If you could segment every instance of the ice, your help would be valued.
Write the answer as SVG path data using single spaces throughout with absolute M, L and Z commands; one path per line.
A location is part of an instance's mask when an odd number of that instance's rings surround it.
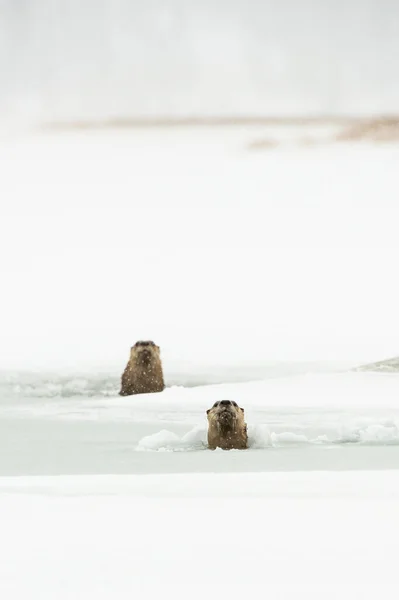
M 379 424 L 375 424 L 369 426 L 364 429 L 359 431 L 359 441 L 366 443 L 394 443 L 399 444 L 399 431 L 397 426 L 386 426 Z
M 174 433 L 166 430 L 163 430 L 159 432 L 143 438 L 139 441 L 137 448 L 138 451 L 144 451 L 148 450 L 157 451 L 179 451 L 200 450 L 206 448 L 206 431 L 202 428 L 195 428 L 190 431 L 181 437 Z
M 259 424 L 252 426 L 248 426 L 248 444 L 250 448 L 257 449 L 262 449 L 267 448 L 273 445 L 272 436 L 268 426 L 263 424 Z
M 139 442 L 137 450 L 165 450 L 172 446 L 177 442 L 179 442 L 179 437 L 175 434 L 166 430 L 162 430 L 156 434 L 142 438 Z
M 272 439 L 275 444 L 289 444 L 308 443 L 308 438 L 304 435 L 298 434 L 291 432 L 282 432 L 281 434 L 273 434 Z
M 278 372 L 263 381 L 235 382 L 213 385 L 167 387 L 162 393 L 125 397 L 117 395 L 117 376 L 93 373 L 82 376 L 61 374 L 51 377 L 33 373 L 0 375 L 0 473 L 24 473 L 24 469 L 45 474 L 59 467 L 65 472 L 80 470 L 141 472 L 166 469 L 185 469 L 191 464 L 176 456 L 159 463 L 148 455 L 161 450 L 164 454 L 198 454 L 198 458 L 191 457 L 196 469 L 211 469 L 212 465 L 201 451 L 206 447 L 207 418 L 206 411 L 217 400 L 227 398 L 237 401 L 244 409 L 248 427 L 250 451 L 287 451 L 290 447 L 298 452 L 292 460 L 286 459 L 286 467 L 307 468 L 312 462 L 312 455 L 302 452 L 309 447 L 315 449 L 323 447 L 357 445 L 371 448 L 398 445 L 397 410 L 399 391 L 399 378 L 393 373 L 352 372 L 293 374 L 281 377 Z M 273 461 L 262 461 L 254 455 L 251 459 L 240 458 L 245 469 L 259 468 L 263 463 L 265 469 L 273 468 Z M 58 450 L 52 455 L 37 441 L 50 436 Z M 214 468 L 225 470 L 235 469 L 235 464 L 228 459 L 221 463 L 215 463 Z M 370 450 L 363 455 L 370 461 Z M 379 465 L 383 460 L 375 455 Z M 341 458 L 337 455 L 337 464 L 341 464 Z M 10 453 L 17 458 L 9 460 Z M 108 451 L 112 441 L 112 452 Z
M 329 437 L 324 434 L 311 439 L 306 435 L 288 431 L 278 433 L 271 431 L 270 426 L 263 424 L 250 425 L 248 429 L 248 449 L 257 449 L 276 448 L 293 445 L 311 444 L 318 445 L 325 444 L 330 446 L 331 444 L 360 443 L 372 445 L 384 445 L 399 444 L 399 431 L 396 425 L 388 426 L 377 423 L 361 429 L 355 427 L 340 431 L 336 437 Z M 197 427 L 181 437 L 172 432 L 165 430 L 143 438 L 138 443 L 137 450 L 168 451 L 184 451 L 203 450 L 207 445 L 205 428 Z
M 182 437 L 182 443 L 193 447 L 198 446 L 200 447 L 207 443 L 207 431 L 205 427 L 196 427 L 187 433 Z
M 339 428 L 335 434 L 331 432 L 329 436 L 325 434 L 319 435 L 314 437 L 292 431 L 285 431 L 279 432 L 273 431 L 273 426 L 258 423 L 249 425 L 248 430 L 248 445 L 249 449 L 281 448 L 286 446 L 307 444 L 318 445 L 345 444 L 349 443 L 375 445 L 390 445 L 399 444 L 399 429 L 395 423 L 389 424 L 376 423 L 360 428 L 354 425 L 348 425 Z M 197 427 L 180 437 L 171 431 L 163 430 L 143 438 L 138 443 L 137 450 L 168 451 L 184 451 L 203 450 L 206 446 L 206 427 Z M 299 427 L 299 418 L 294 426 Z
M 108 387 L 116 379 L 87 374 L 86 396 L 81 386 L 76 386 L 76 395 L 67 395 L 68 378 L 65 374 L 60 394 L 48 396 L 41 374 L 23 375 L 19 393 L 12 391 L 19 377 L 7 375 L 0 386 L 0 475 L 95 473 L 126 473 L 267 471 L 323 468 L 329 470 L 395 467 L 399 460 L 398 417 L 399 378 L 394 374 L 365 372 L 338 372 L 283 376 L 278 373 L 262 381 L 235 382 L 213 385 L 167 387 L 163 393 L 122 398 Z M 216 401 L 225 398 L 234 400 L 244 407 L 249 436 L 249 451 L 236 453 L 222 452 L 214 456 L 206 450 L 207 410 Z M 72 373 L 68 376 L 74 387 L 81 378 Z M 51 440 L 53 452 L 49 453 L 47 440 Z

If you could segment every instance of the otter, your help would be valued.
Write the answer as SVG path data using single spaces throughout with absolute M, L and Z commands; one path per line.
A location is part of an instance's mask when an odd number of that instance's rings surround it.
M 237 449 L 246 449 L 248 446 L 247 426 L 244 419 L 244 409 L 239 407 L 236 402 L 228 400 L 216 401 L 212 408 L 207 410 L 208 426 L 208 445 L 209 449 L 214 450 L 218 447 L 224 450 Z
M 160 356 L 160 348 L 152 341 L 137 341 L 135 345 L 131 347 L 130 358 L 122 375 L 121 382 L 121 389 L 119 393 L 122 396 L 160 392 L 165 388 L 163 375 L 162 364 Z

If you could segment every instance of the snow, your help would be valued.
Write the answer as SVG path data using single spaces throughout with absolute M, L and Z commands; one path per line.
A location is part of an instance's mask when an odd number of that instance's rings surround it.
M 394 373 L 399 371 L 399 357 L 393 357 L 395 358 L 388 359 L 370 364 L 362 365 L 358 367 L 358 371 L 368 371 L 389 372 Z
M 140 440 L 138 446 L 138 450 L 166 450 L 170 448 L 178 448 L 182 440 L 175 434 L 166 430 L 163 430 L 155 434 L 148 436 L 146 436 Z
M 145 597 L 199 597 L 350 598 L 394 597 L 399 463 L 399 379 L 395 373 L 351 371 L 347 368 L 397 355 L 398 338 L 396 269 L 398 204 L 397 146 L 321 143 L 304 148 L 296 132 L 248 128 L 138 130 L 32 135 L 1 142 L 0 197 L 2 278 L 0 408 L 0 597 L 8 599 L 75 600 Z M 167 386 L 163 393 L 125 398 L 118 396 L 119 381 L 132 340 L 152 337 L 161 346 Z M 223 397 L 235 400 L 244 408 L 249 432 L 249 450 L 212 452 L 206 448 L 206 409 Z M 251 142 L 272 135 L 279 141 L 274 149 L 250 151 Z
M 288 431 L 279 433 L 271 432 L 267 425 L 257 425 L 248 429 L 249 439 L 248 445 L 250 449 L 263 449 L 271 447 L 281 447 L 292 444 L 328 444 L 326 445 L 347 443 L 388 444 L 399 444 L 399 421 L 388 425 L 376 424 L 350 430 L 343 431 L 335 438 L 330 439 L 327 435 L 319 435 L 313 439 L 303 434 Z M 166 430 L 141 438 L 136 449 L 146 451 L 178 451 L 201 450 L 206 448 L 206 428 L 195 428 L 180 438 L 177 434 Z
M 353 366 L 396 355 L 399 326 L 395 317 L 399 298 L 395 277 L 397 249 L 398 191 L 397 167 L 399 152 L 398 145 L 338 144 L 329 139 L 304 147 L 300 139 L 314 130 L 286 127 L 253 126 L 209 128 L 146 128 L 22 135 L 4 140 L 0 145 L 1 247 L 2 285 L 7 292 L 2 298 L 0 349 L 3 369 L 78 370 L 118 371 L 125 365 L 132 342 L 141 337 L 154 339 L 160 346 L 167 371 L 195 374 L 213 369 L 250 369 L 274 361 L 349 361 Z M 250 143 L 263 137 L 276 139 L 277 147 L 263 152 L 249 150 Z
M 396 586 L 396 571 L 399 482 L 398 472 L 369 473 L 340 473 L 228 474 L 30 478 L 6 478 L 0 481 L 0 594 L 9 600 L 32 598 L 67 600 L 90 598 L 123 600 L 134 597 L 197 598 L 222 595 L 235 598 L 269 595 L 274 598 L 358 598 L 393 597 Z

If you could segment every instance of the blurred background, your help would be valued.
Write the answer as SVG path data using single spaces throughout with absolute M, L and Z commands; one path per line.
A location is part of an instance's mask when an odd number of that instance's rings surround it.
M 0 193 L 2 298 L 0 352 L 2 369 L 108 369 L 117 374 L 124 366 L 131 346 L 138 338 L 152 338 L 159 344 L 169 373 L 202 373 L 225 366 L 233 373 L 265 372 L 267 365 L 313 363 L 354 365 L 399 354 L 398 291 L 396 282 L 398 235 L 399 4 L 393 0 L 263 0 L 0 0 Z
M 35 122 L 61 122 L 183 118 L 248 118 L 321 116 L 322 117 L 397 114 L 399 95 L 397 71 L 399 51 L 399 9 L 396 0 L 279 0 L 201 0 L 2 0 L 0 6 L 0 57 L 1 87 L 0 107 L 2 119 L 26 119 Z

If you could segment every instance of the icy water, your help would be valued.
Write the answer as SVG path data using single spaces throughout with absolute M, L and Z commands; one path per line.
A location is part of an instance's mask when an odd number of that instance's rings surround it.
M 135 450 L 137 443 L 141 437 L 161 428 L 147 424 L 76 422 L 43 421 L 32 419 L 15 420 L 1 418 L 0 423 L 0 475 L 29 475 L 161 473 L 196 472 L 249 472 L 311 470 L 356 470 L 399 469 L 399 445 L 334 444 L 322 446 L 300 445 L 232 452 L 215 451 L 139 452 Z M 180 433 L 188 429 L 175 425 L 168 425 L 168 429 Z
M 168 388 L 161 394 L 122 398 L 115 393 L 115 382 L 108 378 L 84 380 L 76 378 L 65 379 L 62 384 L 35 376 L 31 380 L 17 381 L 15 377 L 3 379 L 0 406 L 0 475 L 27 475 L 206 472 L 253 472 L 311 470 L 368 470 L 397 469 L 399 465 L 399 379 L 395 374 L 353 373 L 332 373 L 282 377 L 254 382 Z M 206 409 L 216 400 L 224 397 L 234 398 L 244 407 L 250 435 L 250 447 L 247 451 L 213 452 L 206 449 Z

